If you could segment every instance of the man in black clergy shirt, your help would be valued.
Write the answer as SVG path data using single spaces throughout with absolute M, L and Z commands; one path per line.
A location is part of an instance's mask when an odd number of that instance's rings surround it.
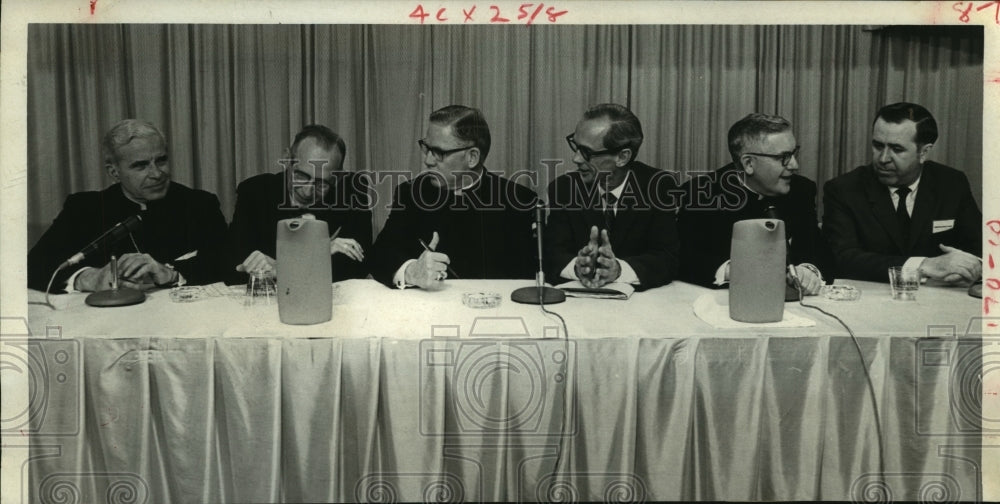
M 395 189 L 391 212 L 368 257 L 373 278 L 388 286 L 433 289 L 441 287 L 450 269 L 460 278 L 525 279 L 533 277 L 536 261 L 532 224 L 537 197 L 532 190 L 486 170 L 484 163 L 490 149 L 491 139 L 488 125 L 479 109 L 451 104 L 433 112 L 424 138 L 418 141 L 426 170 L 412 180 L 399 184 Z
M 677 195 L 676 174 L 647 166 L 635 159 L 643 140 L 641 123 L 631 111 L 619 104 L 602 104 L 590 108 L 567 139 L 577 170 L 558 177 L 547 187 L 551 209 L 546 230 L 546 278 L 556 284 L 561 279 L 578 280 L 586 287 L 597 288 L 612 282 L 630 283 L 639 291 L 672 282 L 678 270 L 678 241 L 675 218 Z
M 972 282 L 981 278 L 982 215 L 973 197 L 968 179 L 962 172 L 927 159 L 938 137 L 937 123 L 928 110 L 917 104 L 901 102 L 882 107 L 878 112 L 872 126 L 872 162 L 830 180 L 824 187 L 824 231 L 831 246 L 841 275 L 847 278 L 888 282 L 888 267 L 898 266 L 918 270 L 921 276 L 947 282 Z
M 795 269 L 806 295 L 817 295 L 824 282 L 823 271 L 830 277 L 829 268 L 831 260 L 819 229 L 816 208 L 816 186 L 814 182 L 796 173 L 799 168 L 797 154 L 799 149 L 789 121 L 781 117 L 756 113 L 750 114 L 733 124 L 728 133 L 728 146 L 733 162 L 711 173 L 690 179 L 684 186 L 685 202 L 678 215 L 682 244 L 682 280 L 712 288 L 727 286 L 729 279 L 729 264 L 733 226 L 737 221 L 749 219 L 777 218 L 785 222 L 787 260 Z
M 365 250 L 371 246 L 372 230 L 367 178 L 343 169 L 347 146 L 340 136 L 324 125 L 307 125 L 295 136 L 284 160 L 284 171 L 253 176 L 239 184 L 235 209 L 229 232 L 229 261 L 226 281 L 230 283 L 245 283 L 249 272 L 260 269 L 273 270 L 276 258 L 277 224 L 279 220 L 295 218 L 307 213 L 327 223 L 330 235 L 340 229 L 340 233 L 330 244 L 332 281 L 364 277 L 368 274 L 363 262 Z
M 64 268 L 52 281 L 53 291 L 96 291 L 108 289 L 112 284 L 110 257 L 115 254 L 119 260 L 118 272 L 122 285 L 145 290 L 182 284 L 204 284 L 218 280 L 217 265 L 222 249 L 226 225 L 217 196 L 208 192 L 192 189 L 171 180 L 165 139 L 159 130 L 147 122 L 129 118 L 113 126 L 105 135 L 102 144 L 103 166 L 116 183 L 102 191 L 90 191 L 69 195 L 59 215 L 28 254 L 28 288 L 45 290 L 51 276 L 60 264 L 78 252 L 94 239 L 120 222 L 134 215 L 141 216 L 141 227 L 129 236 L 89 254 L 82 262 Z

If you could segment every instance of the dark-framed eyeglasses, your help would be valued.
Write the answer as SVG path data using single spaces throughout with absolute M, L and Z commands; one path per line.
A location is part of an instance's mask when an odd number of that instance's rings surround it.
M 572 133 L 566 136 L 566 141 L 573 152 L 579 152 L 585 161 L 590 161 L 592 157 L 601 155 L 614 154 L 619 152 L 625 148 L 610 149 L 595 151 L 585 146 L 578 145 L 575 141 L 575 133 Z
M 744 154 L 766 157 L 777 160 L 781 163 L 782 166 L 787 168 L 792 158 L 796 158 L 800 150 L 800 146 L 796 146 L 793 151 L 776 154 L 749 152 Z
M 429 145 L 423 139 L 416 141 L 420 147 L 422 152 L 425 157 L 428 152 L 432 154 L 437 161 L 441 161 L 448 155 L 462 151 L 471 149 L 475 147 L 475 145 L 471 145 L 452 149 L 442 149 L 438 147 Z
M 312 185 L 321 190 L 329 190 L 332 184 L 327 180 L 319 178 L 314 178 L 309 174 L 296 168 L 292 170 L 292 182 L 296 185 L 303 186 Z

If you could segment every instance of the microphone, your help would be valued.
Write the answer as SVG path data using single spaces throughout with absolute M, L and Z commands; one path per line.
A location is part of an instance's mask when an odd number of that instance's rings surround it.
M 60 265 L 58 269 L 77 264 L 83 260 L 88 255 L 96 251 L 103 246 L 108 246 L 118 242 L 121 239 L 140 228 L 141 224 L 141 217 L 138 215 L 133 215 L 120 222 L 102 234 L 85 247 L 79 252 L 75 254 Z
M 544 286 L 543 249 L 543 234 L 545 203 L 540 198 L 535 207 L 535 219 L 533 226 L 536 235 L 538 259 L 538 270 L 536 274 L 536 285 L 532 287 L 524 287 L 516 289 L 511 293 L 511 300 L 518 303 L 527 304 L 555 304 L 565 301 L 565 293 L 558 289 Z

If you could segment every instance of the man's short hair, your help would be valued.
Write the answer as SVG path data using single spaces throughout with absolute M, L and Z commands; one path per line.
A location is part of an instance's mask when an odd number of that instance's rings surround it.
M 742 168 L 740 157 L 749 150 L 750 146 L 755 145 L 769 135 L 784 132 L 791 129 L 791 123 L 781 116 L 758 113 L 750 113 L 732 125 L 728 132 L 728 146 L 733 161 L 736 166 Z
M 916 123 L 916 135 L 915 140 L 918 146 L 935 143 L 938 137 L 938 129 L 936 121 L 929 111 L 921 105 L 905 102 L 899 102 L 882 107 L 877 113 L 872 125 L 880 118 L 889 123 L 895 124 L 899 124 L 906 120 L 910 120 Z
M 460 140 L 472 142 L 480 151 L 480 165 L 484 162 L 490 150 L 491 144 L 491 137 L 489 127 L 482 112 L 478 109 L 460 105 L 448 105 L 431 113 L 429 122 L 444 126 L 452 126 L 456 137 Z
M 336 133 L 326 126 L 317 124 L 311 124 L 305 126 L 296 134 L 290 147 L 291 154 L 294 155 L 296 149 L 301 142 L 308 138 L 313 138 L 324 150 L 329 150 L 336 146 L 341 154 L 341 167 L 346 157 L 346 145 L 343 139 Z
M 640 121 L 629 109 L 621 105 L 612 103 L 594 105 L 584 113 L 584 119 L 587 120 L 605 117 L 609 119 L 611 123 L 610 127 L 603 141 L 603 149 L 619 151 L 628 148 L 632 153 L 631 161 L 635 159 L 644 138 Z
M 112 165 L 116 165 L 119 160 L 119 150 L 136 138 L 142 138 L 154 136 L 159 138 L 166 144 L 165 136 L 154 126 L 150 123 L 139 119 L 126 119 L 119 122 L 110 128 L 103 137 L 101 145 L 101 153 L 104 166 Z

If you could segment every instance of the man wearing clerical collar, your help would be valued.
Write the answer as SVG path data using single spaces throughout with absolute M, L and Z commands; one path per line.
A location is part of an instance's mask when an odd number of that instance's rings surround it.
M 650 167 L 636 160 L 643 138 L 641 123 L 630 110 L 619 104 L 601 104 L 588 109 L 572 134 L 565 137 L 578 169 L 556 178 L 547 188 L 551 209 L 546 230 L 546 277 L 555 283 L 563 279 L 578 280 L 586 287 L 598 288 L 613 282 L 629 283 L 640 290 L 656 287 L 670 282 L 676 276 L 678 243 L 675 220 L 676 174 Z
M 189 188 L 172 180 L 165 139 L 161 132 L 148 122 L 128 118 L 113 126 L 104 137 L 102 144 L 103 165 L 107 173 L 116 183 L 104 190 L 70 194 L 53 224 L 32 248 L 28 256 L 28 282 L 30 288 L 44 290 L 59 265 L 118 223 L 136 215 L 141 216 L 141 227 L 116 243 L 109 243 L 77 263 L 65 267 L 52 279 L 53 291 L 92 291 L 108 289 L 112 284 L 110 260 L 111 255 L 118 257 L 118 273 L 122 285 L 145 290 L 187 283 L 209 283 L 217 279 L 217 264 L 225 231 L 225 220 L 221 213 L 218 199 L 214 194 Z
M 733 162 L 713 172 L 692 178 L 684 186 L 685 201 L 678 215 L 682 247 L 682 280 L 716 289 L 728 285 L 733 223 L 747 219 L 776 218 L 785 221 L 787 262 L 793 265 L 805 295 L 816 295 L 823 284 L 823 271 L 828 270 L 831 260 L 818 227 L 815 183 L 799 174 L 798 146 L 790 122 L 783 117 L 756 113 L 750 114 L 733 124 L 728 133 L 729 154 Z
M 414 179 L 400 184 L 395 188 L 391 212 L 368 257 L 371 273 L 375 279 L 389 286 L 441 289 L 449 275 L 464 278 L 532 278 L 536 262 L 531 229 L 537 196 L 532 190 L 486 170 L 484 163 L 491 148 L 490 130 L 482 113 L 477 109 L 459 105 L 450 105 L 432 112 L 424 137 L 417 141 L 425 170 Z
M 840 274 L 847 278 L 887 282 L 887 268 L 897 266 L 918 271 L 922 277 L 953 283 L 967 283 L 981 279 L 982 215 L 973 197 L 968 179 L 963 172 L 928 159 L 938 137 L 938 126 L 930 111 L 917 104 L 902 102 L 888 105 L 879 110 L 872 125 L 872 162 L 830 180 L 824 187 L 824 230 L 833 251 Z
M 282 172 L 258 174 L 245 180 L 237 186 L 237 200 L 229 232 L 229 260 L 226 283 L 246 283 L 249 272 L 260 270 L 273 271 L 276 263 L 277 224 L 280 220 L 295 218 L 307 214 L 327 223 L 329 233 L 340 232 L 330 243 L 332 281 L 366 277 L 367 273 L 363 263 L 365 251 L 371 245 L 372 229 L 367 178 L 355 172 L 345 171 L 344 164 L 347 153 L 346 144 L 340 135 L 323 125 L 313 124 L 303 127 L 294 137 L 284 159 L 278 161 L 284 168 Z

